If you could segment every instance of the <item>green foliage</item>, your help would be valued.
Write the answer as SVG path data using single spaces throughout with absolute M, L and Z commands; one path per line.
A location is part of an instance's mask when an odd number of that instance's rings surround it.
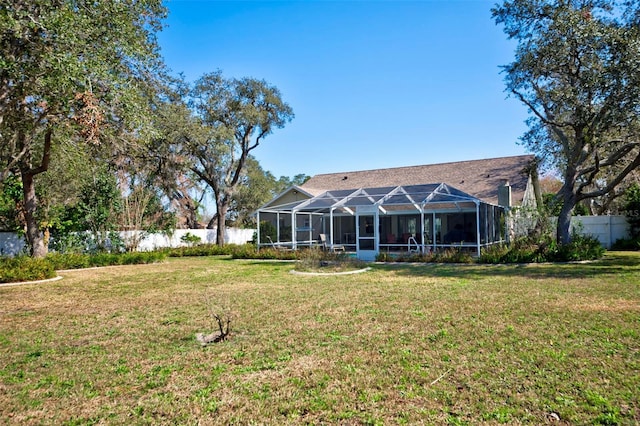
M 562 208 L 562 199 L 557 196 L 557 194 L 550 193 L 542 194 L 543 204 L 545 208 L 546 213 L 550 216 L 559 216 Z M 577 203 L 573 210 L 573 214 L 585 216 L 590 214 L 588 208 L 582 203 Z
M 0 94 L 0 182 L 10 174 L 19 172 L 25 189 L 25 220 L 27 240 L 35 257 L 45 255 L 42 206 L 34 195 L 35 178 L 47 171 L 52 161 L 58 161 L 54 154 L 68 148 L 83 147 L 97 152 L 108 151 L 107 158 L 113 158 L 114 153 L 127 153 L 152 132 L 148 123 L 149 97 L 164 71 L 155 36 L 167 11 L 160 0 L 105 2 L 63 0 L 54 2 L 43 0 L 4 0 L 0 8 Z
M 594 236 L 582 235 L 574 235 L 570 243 L 559 247 L 555 258 L 549 259 L 552 261 L 570 261 L 593 260 L 600 259 L 604 255 L 605 251 L 598 239 Z
M 450 248 L 442 251 L 432 252 L 424 254 L 420 253 L 409 253 L 401 254 L 379 253 L 376 258 L 376 261 L 385 262 L 399 262 L 422 263 L 473 263 L 474 259 L 470 252 L 459 248 Z
M 618 185 L 640 164 L 640 157 L 633 147 L 640 134 L 638 111 L 640 104 L 640 75 L 637 64 L 640 60 L 640 31 L 637 2 L 622 0 L 557 1 L 551 0 L 505 0 L 492 8 L 492 15 L 497 24 L 503 25 L 505 34 L 517 43 L 514 61 L 503 68 L 507 90 L 527 107 L 532 115 L 527 121 L 529 131 L 521 138 L 523 145 L 560 170 L 562 183 L 557 238 L 562 243 L 570 241 L 570 218 L 576 204 L 613 193 Z
M 171 232 L 175 229 L 177 219 L 174 213 L 166 211 L 157 192 L 151 188 L 140 182 L 131 182 L 128 195 L 122 198 L 121 203 L 122 208 L 118 208 L 120 229 L 144 231 L 144 233 Z M 133 248 L 138 247 L 135 244 Z M 141 235 L 139 239 L 143 239 Z
M 509 245 L 503 244 L 494 245 L 483 249 L 478 261 L 480 263 L 494 264 L 501 263 L 524 263 L 557 262 L 591 260 L 600 259 L 604 254 L 605 250 L 596 237 L 574 234 L 570 243 L 565 245 L 559 245 L 550 235 L 541 238 L 525 237 L 518 239 Z
M 260 226 L 260 243 L 265 244 L 269 242 L 267 236 L 273 241 L 277 241 L 277 229 L 275 225 L 268 221 L 261 221 Z M 256 235 L 254 234 L 253 242 L 255 243 Z
M 167 257 L 166 253 L 158 251 L 153 252 L 117 253 L 103 253 L 91 254 L 71 253 L 67 254 L 57 253 L 49 253 L 45 259 L 55 270 L 74 269 L 119 265 L 125 265 L 144 264 L 161 262 Z
M 90 231 L 95 235 L 110 231 L 115 230 L 117 225 L 117 216 L 122 210 L 122 201 L 115 176 L 106 169 L 102 169 L 96 173 L 90 181 L 88 181 L 82 191 L 82 195 L 77 206 L 79 216 L 81 219 L 80 225 L 81 229 Z
M 630 226 L 631 239 L 640 239 L 640 185 L 635 183 L 627 189 L 625 193 L 623 210 Z
M 179 147 L 188 161 L 190 170 L 209 186 L 213 193 L 217 209 L 217 241 L 220 246 L 224 244 L 225 221 L 235 193 L 240 189 L 243 178 L 246 174 L 250 153 L 275 129 L 281 128 L 293 118 L 293 111 L 289 105 L 283 101 L 279 90 L 265 81 L 251 78 L 227 79 L 218 71 L 206 74 L 197 80 L 189 94 L 194 115 L 198 123 L 193 126 L 192 133 L 188 138 L 189 143 L 181 143 Z
M 543 193 L 542 196 L 543 203 L 545 211 L 549 216 L 558 216 L 562 207 L 562 203 L 555 193 Z
M 246 244 L 248 245 L 239 246 L 232 254 L 233 259 L 261 259 L 284 260 L 296 260 L 301 256 L 302 250 L 295 251 L 291 250 L 280 250 L 272 248 L 261 248 L 258 250 L 254 245 Z
M 90 259 L 90 255 L 81 253 L 49 253 L 45 259 L 51 264 L 55 270 L 74 269 L 78 269 L 87 268 L 91 266 Z
M 253 212 L 272 199 L 275 195 L 276 180 L 272 173 L 264 170 L 253 156 L 248 156 L 240 184 L 237 190 L 233 195 L 228 214 L 229 223 L 239 227 L 255 228 L 255 219 L 253 216 Z
M 313 248 L 300 250 L 297 257 L 299 261 L 295 270 L 305 271 L 324 272 L 338 272 L 348 270 L 361 269 L 365 267 L 365 262 L 352 257 L 348 253 L 342 252 L 334 252 L 318 249 L 320 248 Z
M 36 259 L 26 256 L 20 256 L 16 257 L 0 257 L 0 283 L 40 280 L 45 279 L 56 277 L 55 271 L 51 263 L 41 258 Z
M 101 232 L 96 235 L 89 232 L 81 231 L 77 232 L 60 232 L 52 233 L 52 238 L 49 244 L 50 249 L 59 253 L 81 253 L 92 254 L 104 252 L 115 253 L 120 253 L 125 251 L 125 243 L 119 233 L 115 231 Z
M 618 239 L 612 246 L 612 250 L 631 251 L 635 251 L 640 250 L 640 238 L 629 238 L 625 239 Z
M 197 244 L 201 242 L 201 238 L 188 232 L 187 233 L 183 235 L 180 239 L 182 242 L 187 244 L 191 246 Z
M 21 229 L 21 226 L 19 218 L 18 206 L 22 198 L 22 183 L 16 176 L 11 175 L 0 183 L 0 231 L 17 231 Z
M 202 256 L 208 256 L 231 255 L 242 246 L 238 246 L 233 244 L 229 244 L 221 247 L 215 244 L 198 244 L 193 246 L 162 249 L 161 251 L 165 252 L 169 257 L 179 257 Z
M 122 201 L 115 177 L 106 167 L 102 167 L 82 186 L 80 198 L 76 204 L 69 206 L 63 207 L 59 213 L 55 214 L 56 220 L 50 223 L 51 236 L 50 245 L 51 249 L 61 252 L 93 253 L 103 251 L 122 251 L 123 243 L 119 235 L 115 231 L 117 227 L 118 217 L 122 209 Z

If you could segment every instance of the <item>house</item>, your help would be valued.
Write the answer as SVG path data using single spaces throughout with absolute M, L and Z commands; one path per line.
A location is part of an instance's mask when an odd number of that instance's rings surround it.
M 482 247 L 507 240 L 507 212 L 515 206 L 536 206 L 534 186 L 538 184 L 534 155 L 517 156 L 426 165 L 316 175 L 302 185 L 289 188 L 257 211 L 260 245 L 266 245 L 263 233 L 271 232 L 269 244 L 294 248 L 316 245 L 322 233 L 330 249 L 338 246 L 356 254 L 359 259 L 373 260 L 380 251 L 397 252 L 426 252 L 451 247 L 466 249 L 479 255 Z

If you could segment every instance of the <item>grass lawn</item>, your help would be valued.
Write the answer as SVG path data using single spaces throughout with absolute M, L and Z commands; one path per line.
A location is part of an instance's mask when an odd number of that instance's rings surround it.
M 372 270 L 362 274 L 334 276 L 304 276 L 289 274 L 296 264 L 283 262 L 237 261 L 214 257 L 169 259 L 166 263 L 63 272 L 64 279 L 51 283 L 0 288 L 0 424 L 443 424 L 640 424 L 640 253 L 609 253 L 603 261 L 581 264 L 509 266 L 461 265 L 372 265 Z M 230 311 L 233 316 L 231 340 L 202 348 L 194 338 L 196 332 L 213 332 L 212 314 Z

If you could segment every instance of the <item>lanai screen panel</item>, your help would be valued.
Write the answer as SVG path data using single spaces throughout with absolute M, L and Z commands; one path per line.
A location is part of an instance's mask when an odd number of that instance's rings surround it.
M 359 207 L 376 205 L 385 209 L 400 210 L 403 206 L 418 209 L 427 209 L 473 207 L 479 202 L 477 198 L 441 183 L 439 184 L 430 184 L 405 186 L 368 188 L 329 191 L 305 201 L 284 206 L 276 206 L 271 209 L 311 213 L 328 213 L 332 211 L 352 211 Z
M 364 188 L 356 190 L 340 204 L 346 207 L 353 208 L 360 206 L 371 206 L 377 204 L 396 187 L 380 187 L 378 188 Z
M 405 205 L 422 204 L 441 184 L 428 184 L 426 185 L 421 185 L 403 186 L 395 188 L 383 202 L 382 206 Z
M 339 190 L 335 191 L 328 191 L 299 204 L 293 210 L 308 212 L 326 212 L 354 191 L 352 190 Z

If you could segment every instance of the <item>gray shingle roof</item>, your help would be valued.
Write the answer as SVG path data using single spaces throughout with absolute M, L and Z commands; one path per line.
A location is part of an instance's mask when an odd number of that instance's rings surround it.
M 516 156 L 426 165 L 381 169 L 322 174 L 314 176 L 301 187 L 313 195 L 318 195 L 328 190 L 340 190 L 344 189 L 406 185 L 415 185 L 435 183 L 445 183 L 489 203 L 498 204 L 498 187 L 507 179 L 511 185 L 513 203 L 517 205 L 522 202 L 527 185 L 531 166 L 535 159 L 533 155 Z

